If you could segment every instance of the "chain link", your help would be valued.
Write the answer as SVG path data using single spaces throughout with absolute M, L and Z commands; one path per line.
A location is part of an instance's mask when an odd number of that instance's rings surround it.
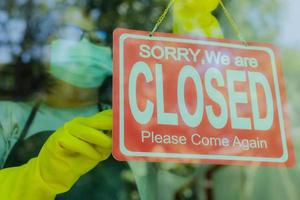
M 174 4 L 175 0 L 171 0 L 166 8 L 162 14 L 157 21 L 153 29 L 149 35 L 150 37 L 154 35 L 153 34 L 158 28 L 165 18 L 173 4 Z
M 243 36 L 236 22 L 223 3 L 222 0 L 220 0 L 220 4 L 226 17 L 228 20 L 230 25 L 238 37 L 244 44 L 246 46 L 248 46 L 248 44 L 244 37 Z

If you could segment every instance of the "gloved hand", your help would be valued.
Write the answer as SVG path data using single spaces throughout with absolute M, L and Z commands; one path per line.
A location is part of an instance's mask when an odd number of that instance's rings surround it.
M 223 34 L 217 19 L 213 16 L 211 12 L 216 9 L 220 1 L 221 0 L 188 0 L 184 1 L 175 1 L 174 5 L 173 14 L 173 33 L 189 34 L 193 34 L 202 36 L 206 36 L 218 38 L 223 38 Z
M 87 118 L 78 117 L 67 123 L 51 135 L 42 148 L 37 158 L 32 159 L 26 164 L 22 166 L 13 168 L 8 168 L 0 171 L 0 199 L 4 199 L 8 200 L 13 199 L 31 200 L 38 199 L 54 199 L 57 194 L 64 192 L 70 189 L 80 176 L 86 173 L 93 168 L 100 162 L 108 158 L 111 153 L 112 140 L 110 136 L 103 134 L 102 130 L 112 130 L 112 110 L 107 110 Z

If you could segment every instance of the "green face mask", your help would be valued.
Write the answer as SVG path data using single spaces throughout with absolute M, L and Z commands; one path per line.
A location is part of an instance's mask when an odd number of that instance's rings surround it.
M 92 88 L 99 87 L 107 76 L 112 74 L 112 70 L 111 49 L 107 47 L 98 46 L 89 42 L 88 40 L 84 39 L 79 42 L 78 41 L 62 40 L 56 40 L 52 42 L 51 47 L 51 60 L 50 73 L 56 78 L 78 87 L 83 88 Z

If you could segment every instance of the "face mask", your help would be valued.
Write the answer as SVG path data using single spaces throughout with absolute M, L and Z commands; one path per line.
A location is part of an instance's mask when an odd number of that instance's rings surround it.
M 84 39 L 79 42 L 78 41 L 64 40 L 55 40 L 51 45 L 51 60 L 50 73 L 55 77 L 60 80 L 64 81 L 72 85 L 82 88 L 92 88 L 99 87 L 107 76 L 112 74 L 112 70 L 111 49 L 107 47 L 98 46 L 89 42 L 88 40 Z

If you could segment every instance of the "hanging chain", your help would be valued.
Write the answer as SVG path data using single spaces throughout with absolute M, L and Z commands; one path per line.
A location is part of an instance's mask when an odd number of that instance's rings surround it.
M 228 20 L 230 25 L 238 37 L 244 44 L 246 46 L 248 46 L 248 44 L 244 37 L 243 36 L 236 22 L 223 3 L 222 0 L 220 0 L 220 4 L 226 17 Z
M 171 0 L 166 8 L 162 14 L 157 21 L 153 29 L 149 35 L 150 37 L 154 35 L 153 34 L 158 28 L 165 18 L 173 4 L 174 4 L 175 0 Z
M 230 25 L 238 37 L 244 44 L 246 46 L 248 46 L 248 44 L 238 26 L 236 22 L 228 10 L 223 3 L 222 0 L 220 0 L 220 4 L 225 15 L 228 20 Z M 166 8 L 162 14 L 157 21 L 153 29 L 150 33 L 149 36 L 151 37 L 161 24 L 165 18 L 173 4 L 174 4 L 175 0 L 171 0 Z

